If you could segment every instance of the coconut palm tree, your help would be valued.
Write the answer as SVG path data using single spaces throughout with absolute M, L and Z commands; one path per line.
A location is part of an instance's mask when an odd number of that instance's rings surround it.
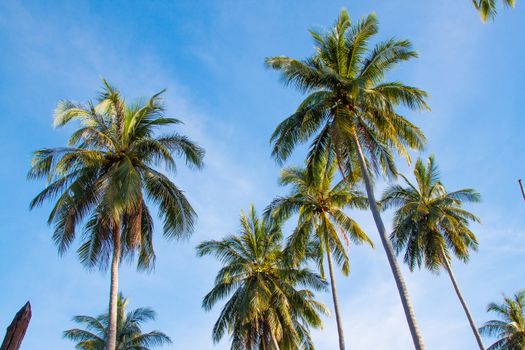
M 451 255 L 464 262 L 468 262 L 471 250 L 477 250 L 478 243 L 474 234 L 469 228 L 469 222 L 480 222 L 476 216 L 463 208 L 464 202 L 476 202 L 480 201 L 480 195 L 472 189 L 462 189 L 448 193 L 440 180 L 438 169 L 433 155 L 428 160 L 426 167 L 421 159 L 417 160 L 414 170 L 415 184 L 411 183 L 407 178 L 402 176 L 407 186 L 393 185 L 385 190 L 381 202 L 385 209 L 394 207 L 396 209 L 391 237 L 394 248 L 398 254 L 404 251 L 404 260 L 408 265 L 411 271 L 424 265 L 430 271 L 438 273 L 441 268 L 445 269 L 449 276 L 466 315 L 480 349 L 484 350 L 483 343 L 468 307 L 460 291 L 451 266 Z
M 339 338 L 339 346 L 341 350 L 345 348 L 342 316 L 340 311 L 333 265 L 333 257 L 342 270 L 344 275 L 348 275 L 350 264 L 342 238 L 348 243 L 349 239 L 358 244 L 366 242 L 373 246 L 372 242 L 358 224 L 344 212 L 345 208 L 367 209 L 368 205 L 367 199 L 359 192 L 349 188 L 345 181 L 341 181 L 332 186 L 336 172 L 336 165 L 334 161 L 327 165 L 324 161 L 315 171 L 311 172 L 302 168 L 286 168 L 282 170 L 279 181 L 282 186 L 291 185 L 292 188 L 288 196 L 278 197 L 266 208 L 266 215 L 278 221 L 287 220 L 292 214 L 298 214 L 298 222 L 295 230 L 288 240 L 287 249 L 292 255 L 295 261 L 302 261 L 309 253 L 310 241 L 317 249 L 314 258 L 319 264 L 321 275 L 324 279 L 323 261 L 325 257 L 328 263 L 330 282 Z
M 127 312 L 126 311 L 128 300 L 119 292 L 117 303 L 117 333 L 116 350 L 150 350 L 164 345 L 171 344 L 171 339 L 163 333 L 158 331 L 152 331 L 144 334 L 141 327 L 144 322 L 155 320 L 156 314 L 151 308 L 140 308 Z M 83 350 L 104 350 L 107 345 L 107 339 L 109 319 L 108 312 L 97 317 L 85 316 L 75 316 L 72 320 L 85 328 L 83 329 L 76 328 L 64 331 L 64 337 L 77 343 L 74 349 Z
M 396 172 L 394 152 L 410 160 L 406 148 L 421 149 L 426 141 L 421 131 L 396 111 L 396 107 L 400 105 L 416 110 L 428 108 L 425 101 L 427 94 L 423 91 L 397 81 L 389 82 L 384 81 L 385 74 L 398 64 L 417 56 L 409 41 L 392 39 L 377 44 L 370 51 L 368 42 L 378 31 L 377 17 L 372 14 L 352 26 L 347 12 L 342 10 L 334 28 L 329 31 L 311 31 L 316 47 L 316 53 L 310 57 L 300 60 L 287 57 L 273 57 L 266 60 L 267 66 L 280 71 L 285 83 L 292 84 L 308 95 L 293 114 L 278 125 L 271 138 L 274 158 L 281 163 L 288 158 L 297 145 L 313 138 L 307 158 L 309 167 L 325 157 L 335 157 L 342 174 L 351 185 L 351 178 L 361 178 L 364 182 L 372 213 L 396 283 L 416 350 L 424 348 L 407 290 L 377 206 L 372 183 L 373 175 L 381 173 L 394 176 Z
M 77 120 L 80 124 L 71 136 L 67 147 L 45 148 L 34 152 L 29 179 L 47 179 L 47 186 L 31 201 L 31 208 L 41 205 L 45 200 L 56 201 L 47 222 L 55 227 L 53 237 L 60 255 L 66 252 L 76 238 L 76 227 L 83 225 L 82 243 L 78 249 L 79 260 L 87 267 L 111 268 L 109 329 L 107 350 L 116 350 L 118 271 L 122 258 L 133 258 L 134 254 L 138 254 L 138 269 L 152 269 L 155 259 L 153 240 L 153 222 L 147 202 L 157 204 L 164 226 L 164 237 L 182 239 L 191 235 L 196 217 L 195 213 L 183 192 L 169 178 L 156 168 L 175 170 L 174 153 L 183 158 L 190 167 L 201 168 L 204 151 L 185 136 L 172 132 L 165 135 L 156 135 L 159 128 L 180 124 L 179 120 L 165 117 L 162 101 L 162 91 L 143 103 L 128 105 L 118 91 L 104 80 L 104 87 L 95 103 L 80 104 L 65 100 L 59 103 L 54 116 L 54 125 L 58 128 Z
M 504 304 L 489 303 L 486 311 L 495 313 L 498 317 L 498 319 L 488 321 L 480 328 L 480 332 L 486 336 L 499 338 L 496 342 L 490 346 L 487 350 L 525 350 L 525 291 L 520 291 L 515 294 L 513 298 L 504 297 Z
M 258 217 L 252 205 L 247 215 L 241 212 L 241 232 L 237 235 L 228 236 L 219 241 L 207 241 L 197 245 L 198 256 L 214 255 L 224 264 L 217 274 L 214 287 L 203 299 L 203 308 L 208 311 L 221 300 L 229 298 L 213 328 L 213 339 L 215 343 L 219 342 L 227 330 L 232 340 L 231 349 L 261 350 L 294 349 L 314 349 L 309 332 L 310 327 L 318 328 L 323 325 L 319 315 L 328 312 L 325 307 L 314 299 L 312 290 L 321 290 L 326 288 L 326 284 L 320 276 L 303 267 L 291 266 L 286 259 L 281 245 L 282 239 L 281 227 L 277 222 Z
M 493 19 L 497 13 L 497 0 L 472 0 L 475 7 L 478 11 L 480 15 L 483 22 L 485 22 L 489 19 Z M 515 7 L 515 0 L 501 0 L 505 5 L 509 7 Z

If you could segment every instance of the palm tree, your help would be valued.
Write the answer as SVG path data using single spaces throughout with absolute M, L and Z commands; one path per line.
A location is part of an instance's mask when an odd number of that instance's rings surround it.
M 450 264 L 451 254 L 464 262 L 468 262 L 470 250 L 477 250 L 478 243 L 474 233 L 468 228 L 469 222 L 480 222 L 476 216 L 463 208 L 463 203 L 480 201 L 480 195 L 472 189 L 462 189 L 448 193 L 440 180 L 438 169 L 433 156 L 430 156 L 426 167 L 421 159 L 417 160 L 414 170 L 416 184 L 412 184 L 407 178 L 402 176 L 407 186 L 393 185 L 385 190 L 381 202 L 385 209 L 393 207 L 397 208 L 394 218 L 393 229 L 391 236 L 392 243 L 397 253 L 404 251 L 404 259 L 412 272 L 415 267 L 419 268 L 423 265 L 429 270 L 436 273 L 443 267 L 448 273 L 454 288 L 465 312 L 480 349 L 484 350 L 483 344 L 471 314 L 458 286 Z
M 163 333 L 158 331 L 152 331 L 147 333 L 143 333 L 141 326 L 145 321 L 155 320 L 156 314 L 151 308 L 139 308 L 126 313 L 126 309 L 128 300 L 119 292 L 117 306 L 117 327 L 116 350 L 150 350 L 167 344 L 171 344 L 171 339 Z M 82 326 L 86 329 L 72 329 L 64 331 L 64 337 L 77 343 L 74 349 L 83 350 L 104 350 L 107 345 L 107 340 L 109 320 L 109 315 L 106 313 L 97 317 L 85 316 L 75 316 L 72 320 Z
M 351 185 L 351 178 L 357 177 L 364 181 L 371 210 L 397 286 L 416 350 L 424 348 L 407 290 L 377 206 L 373 189 L 371 170 L 378 174 L 382 173 L 394 176 L 396 172 L 393 151 L 409 159 L 407 148 L 422 149 L 426 139 L 420 130 L 395 111 L 397 106 L 402 105 L 415 110 L 428 109 L 425 101 L 427 94 L 422 90 L 396 82 L 384 82 L 384 75 L 399 63 L 417 57 L 409 41 L 392 39 L 377 44 L 372 50 L 368 50 L 368 42 L 378 31 L 378 23 L 374 13 L 352 26 L 347 12 L 342 10 L 334 28 L 326 32 L 311 31 L 316 47 L 316 53 L 311 57 L 301 60 L 285 57 L 273 57 L 266 60 L 268 66 L 281 72 L 284 81 L 309 94 L 292 115 L 279 124 L 271 138 L 274 158 L 281 163 L 287 159 L 298 144 L 305 142 L 315 135 L 308 154 L 307 161 L 310 167 L 324 157 L 335 157 L 342 174 Z
M 56 201 L 47 222 L 54 226 L 53 239 L 58 247 L 59 254 L 65 253 L 76 238 L 76 227 L 84 224 L 83 242 L 77 250 L 81 263 L 90 268 L 97 266 L 104 269 L 111 265 L 110 308 L 107 350 L 115 350 L 116 344 L 118 271 L 121 260 L 126 257 L 130 259 L 138 252 L 138 269 L 150 269 L 154 267 L 155 256 L 153 245 L 153 222 L 146 200 L 157 205 L 164 225 L 164 237 L 182 239 L 191 235 L 196 217 L 195 213 L 183 192 L 165 175 L 154 168 L 161 166 L 169 170 L 175 170 L 175 162 L 172 153 L 182 157 L 190 167 L 201 168 L 204 151 L 185 136 L 175 133 L 158 136 L 155 131 L 161 127 L 179 124 L 179 120 L 165 117 L 161 96 L 163 90 L 149 99 L 146 103 L 127 105 L 119 92 L 104 80 L 104 89 L 100 92 L 97 103 L 78 104 L 67 100 L 59 103 L 54 116 L 54 126 L 61 127 L 73 121 L 79 121 L 80 125 L 70 138 L 68 147 L 46 148 L 35 151 L 28 177 L 32 179 L 47 178 L 47 186 L 31 202 L 31 208 L 41 205 L 45 200 Z
M 294 214 L 299 214 L 297 227 L 289 238 L 287 248 L 297 261 L 302 261 L 308 253 L 310 241 L 315 243 L 316 249 L 314 258 L 319 264 L 322 278 L 324 275 L 323 261 L 325 256 L 328 263 L 331 287 L 339 339 L 339 346 L 341 350 L 345 348 L 342 320 L 337 293 L 332 254 L 346 276 L 349 272 L 349 259 L 340 235 L 348 242 L 348 240 L 358 243 L 366 242 L 373 246 L 372 242 L 358 224 L 343 211 L 346 208 L 355 208 L 364 209 L 368 207 L 367 199 L 360 192 L 350 189 L 344 180 L 332 187 L 336 170 L 335 161 L 330 164 L 321 164 L 321 168 L 309 173 L 308 169 L 296 168 L 289 168 L 283 169 L 279 180 L 281 185 L 291 185 L 292 189 L 288 196 L 275 198 L 266 210 L 266 214 L 279 221 L 287 219 Z
M 213 339 L 215 343 L 219 342 L 227 330 L 232 338 L 231 349 L 242 349 L 275 350 L 314 349 L 309 332 L 310 327 L 318 328 L 322 326 L 320 315 L 328 312 L 325 307 L 314 299 L 312 290 L 322 290 L 327 286 L 320 276 L 302 267 L 290 266 L 281 247 L 282 236 L 281 227 L 277 222 L 258 217 L 252 205 L 247 215 L 241 212 L 241 232 L 237 235 L 228 236 L 219 241 L 205 241 L 197 246 L 198 256 L 214 255 L 224 264 L 217 274 L 214 287 L 203 299 L 203 308 L 208 311 L 219 301 L 229 297 L 213 329 Z M 297 289 L 300 285 L 305 288 Z
M 504 297 L 504 304 L 489 303 L 487 311 L 495 313 L 499 319 L 491 320 L 487 322 L 480 328 L 480 332 L 484 335 L 499 338 L 496 342 L 490 346 L 487 350 L 525 350 L 525 291 L 520 291 L 515 294 L 513 298 Z
M 485 22 L 489 19 L 493 19 L 497 13 L 497 0 L 472 0 L 473 4 L 478 11 L 480 15 L 483 22 Z M 502 0 L 505 5 L 509 7 L 515 7 L 515 0 Z

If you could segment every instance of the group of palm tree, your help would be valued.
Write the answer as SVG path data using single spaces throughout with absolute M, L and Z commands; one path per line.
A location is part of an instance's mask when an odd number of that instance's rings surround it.
M 346 10 L 342 10 L 333 28 L 327 31 L 311 31 L 316 51 L 304 60 L 282 56 L 266 58 L 266 66 L 279 72 L 283 80 L 307 95 L 294 112 L 277 126 L 271 138 L 272 157 L 282 165 L 300 144 L 311 142 L 303 167 L 286 167 L 281 172 L 279 183 L 291 189 L 287 195 L 274 198 L 260 217 L 253 206 L 240 216 L 241 232 L 223 239 L 203 242 L 197 248 L 198 256 L 213 255 L 222 263 L 213 288 L 203 299 L 203 309 L 208 310 L 221 301 L 227 299 L 213 328 L 213 341 L 218 342 L 228 333 L 232 349 L 314 349 L 310 329 L 322 328 L 322 316 L 330 314 L 329 309 L 315 299 L 315 293 L 330 288 L 337 327 L 340 350 L 345 349 L 343 319 L 336 286 L 335 271 L 337 266 L 346 277 L 349 273 L 348 245 L 365 243 L 373 247 L 372 239 L 346 211 L 367 209 L 371 212 L 397 288 L 415 349 L 425 348 L 396 254 L 401 254 L 411 270 L 422 267 L 436 273 L 443 269 L 447 272 L 466 315 L 480 349 L 485 349 L 479 333 L 500 338 L 490 349 L 525 350 L 525 291 L 501 305 L 491 304 L 488 308 L 504 319 L 490 321 L 478 330 L 459 288 L 451 266 L 453 256 L 465 263 L 479 244 L 469 225 L 480 220 L 464 208 L 465 203 L 478 202 L 481 196 L 471 188 L 448 192 L 441 181 L 434 157 L 414 162 L 414 183 L 397 171 L 398 158 L 411 162 L 409 150 L 422 151 L 426 142 L 423 132 L 398 111 L 401 106 L 407 111 L 429 110 L 426 91 L 397 81 L 386 81 L 384 75 L 399 64 L 417 57 L 409 40 L 387 39 L 370 47 L 370 42 L 378 32 L 378 19 L 372 14 L 353 24 Z M 175 154 L 194 170 L 203 167 L 204 150 L 186 136 L 176 133 L 159 134 L 160 129 L 181 124 L 179 120 L 166 117 L 161 90 L 144 103 L 128 104 L 119 92 L 104 79 L 104 86 L 96 100 L 83 104 L 61 101 L 55 111 L 54 123 L 58 128 L 76 120 L 78 127 L 71 136 L 67 147 L 45 148 L 34 153 L 29 179 L 47 179 L 47 186 L 31 201 L 31 209 L 48 201 L 54 202 L 48 221 L 54 228 L 53 238 L 60 254 L 66 252 L 82 229 L 81 244 L 77 251 L 81 263 L 90 268 L 110 269 L 111 280 L 108 312 L 97 318 L 77 316 L 74 320 L 87 328 L 65 331 L 65 337 L 77 342 L 77 349 L 136 350 L 168 344 L 171 340 L 161 332 L 142 333 L 139 323 L 155 318 L 151 309 L 140 309 L 125 315 L 126 300 L 119 293 L 119 267 L 123 259 L 133 260 L 136 256 L 138 270 L 153 269 L 156 258 L 153 243 L 154 224 L 149 205 L 156 205 L 163 224 L 164 236 L 169 239 L 188 238 L 193 231 L 197 215 L 183 193 L 163 171 L 171 172 L 176 169 Z M 377 201 L 373 184 L 381 177 L 394 181 L 399 175 L 405 184 L 391 184 Z M 485 19 L 495 14 L 495 0 L 472 0 Z M 381 213 L 390 208 L 395 210 L 391 235 L 386 230 Z M 283 235 L 283 223 L 293 219 L 296 224 L 290 235 Z M 325 274 L 325 261 L 328 265 L 328 282 Z M 515 1 L 505 0 L 512 7 Z
M 384 175 L 392 179 L 397 176 L 396 155 L 410 161 L 408 149 L 421 150 L 426 142 L 422 131 L 397 112 L 399 105 L 411 110 L 428 109 L 425 91 L 399 82 L 384 81 L 385 74 L 398 64 L 417 56 L 409 41 L 392 39 L 378 43 L 371 51 L 367 43 L 378 31 L 377 18 L 372 14 L 352 26 L 347 12 L 343 9 L 332 31 L 311 31 L 317 50 L 311 57 L 300 60 L 282 56 L 267 58 L 268 67 L 278 70 L 285 83 L 296 87 L 308 95 L 294 113 L 278 125 L 271 138 L 273 157 L 282 165 L 299 144 L 311 140 L 305 168 L 284 168 L 280 178 L 281 184 L 293 186 L 290 195 L 274 199 L 264 212 L 267 219 L 279 223 L 297 214 L 297 226 L 288 238 L 283 263 L 296 268 L 311 259 L 318 265 L 320 276 L 324 277 L 323 261 L 325 257 L 328 264 L 340 349 L 345 349 L 342 321 L 334 275 L 333 256 L 345 275 L 349 273 L 349 261 L 342 239 L 356 243 L 372 242 L 365 232 L 342 210 L 370 208 L 396 283 L 412 337 L 415 349 L 424 349 L 424 343 L 419 331 L 406 286 L 394 253 L 405 251 L 404 260 L 412 270 L 423 265 L 431 271 L 446 270 L 468 319 L 479 348 L 485 349 L 480 336 L 451 268 L 452 255 L 467 263 L 471 251 L 477 249 L 478 241 L 468 225 L 480 219 L 462 207 L 465 202 L 479 202 L 480 196 L 472 188 L 448 192 L 441 181 L 432 155 L 426 166 L 419 158 L 414 167 L 415 185 L 402 175 L 407 187 L 393 185 L 387 189 L 379 202 L 375 199 L 373 177 Z M 221 288 L 220 298 L 241 293 L 253 293 L 254 309 L 266 312 L 259 299 L 264 295 L 257 283 L 248 283 L 247 276 L 254 278 L 252 271 L 261 271 L 259 267 L 238 272 L 239 261 L 226 259 L 231 252 L 229 243 L 235 236 L 222 241 L 205 242 L 210 245 L 230 248 L 216 253 L 225 266 L 218 274 L 215 288 Z M 388 237 L 381 216 L 381 210 L 396 207 L 392 234 Z M 265 329 L 256 326 L 260 316 L 246 315 L 244 322 L 229 320 L 228 326 L 234 334 L 239 324 L 248 324 L 264 333 Z M 223 310 L 216 326 L 224 322 L 223 316 L 234 308 L 247 309 L 232 297 Z M 251 340 L 242 344 L 232 343 L 232 349 L 256 349 L 265 348 L 251 342 L 252 337 L 246 337 Z M 239 252 L 234 256 L 257 266 L 264 265 L 264 260 L 252 259 Z M 278 339 L 273 349 L 290 348 L 289 344 Z M 366 198 L 355 187 L 361 182 L 365 185 Z M 265 297 L 268 309 L 272 307 L 273 293 Z M 332 186 L 336 170 L 340 173 L 341 181 Z M 209 309 L 207 297 L 202 305 Z M 222 290 L 225 278 L 229 287 Z M 235 272 L 224 275 L 232 267 Z

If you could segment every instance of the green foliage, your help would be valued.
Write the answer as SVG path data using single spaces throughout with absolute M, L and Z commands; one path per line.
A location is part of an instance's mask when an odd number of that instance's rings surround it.
M 248 214 L 241 213 L 241 232 L 237 235 L 230 235 L 219 241 L 207 241 L 197 245 L 198 256 L 213 255 L 223 264 L 215 279 L 215 285 L 203 300 L 203 309 L 209 310 L 220 301 L 229 298 L 223 308 L 220 315 L 213 328 L 213 339 L 216 344 L 227 332 L 232 338 L 231 349 L 271 349 L 272 335 L 278 342 L 280 349 L 314 349 L 309 332 L 310 327 L 318 328 L 322 326 L 320 315 L 328 313 L 324 305 L 316 301 L 312 290 L 324 290 L 327 284 L 316 274 L 306 268 L 288 265 L 281 245 L 282 237 L 281 227 L 278 222 L 258 217 L 252 205 Z
M 343 329 L 337 297 L 337 293 L 333 268 L 333 259 L 342 269 L 343 274 L 348 275 L 350 270 L 350 264 L 345 245 L 340 239 L 344 238 L 347 246 L 351 240 L 356 243 L 368 242 L 371 246 L 373 244 L 358 224 L 343 211 L 347 208 L 357 208 L 364 209 L 368 207 L 368 200 L 358 191 L 351 189 L 347 182 L 343 180 L 332 187 L 336 171 L 336 162 L 332 159 L 322 159 L 317 161 L 314 169 L 286 168 L 281 171 L 280 184 L 291 186 L 289 195 L 274 199 L 265 212 L 266 216 L 280 222 L 288 219 L 294 214 L 298 214 L 298 220 L 296 228 L 288 239 L 286 250 L 292 264 L 299 265 L 309 258 L 317 263 L 321 276 L 325 278 L 324 267 L 324 257 L 328 262 L 334 307 L 338 328 L 340 348 L 344 349 L 344 340 Z
M 116 350 L 150 350 L 164 345 L 171 344 L 170 338 L 162 332 L 154 331 L 143 333 L 142 328 L 142 324 L 148 321 L 154 320 L 156 315 L 152 309 L 148 308 L 139 308 L 126 313 L 127 301 L 120 293 L 118 298 L 117 321 L 117 343 Z M 72 329 L 64 331 L 64 337 L 76 343 L 75 349 L 80 350 L 106 350 L 106 341 L 109 318 L 107 313 L 95 317 L 83 316 L 75 316 L 72 320 L 83 327 L 83 329 Z
M 496 342 L 490 346 L 487 350 L 521 350 L 525 349 L 525 291 L 519 291 L 511 298 L 505 296 L 503 304 L 490 303 L 487 308 L 487 311 L 496 314 L 498 319 L 488 321 L 479 329 L 480 333 L 487 336 L 498 338 Z
M 71 136 L 67 147 L 47 148 L 34 152 L 31 169 L 28 174 L 29 179 L 47 179 L 47 186 L 31 202 L 31 208 L 41 205 L 45 200 L 56 202 L 47 221 L 54 226 L 53 238 L 60 254 L 64 253 L 75 240 L 77 227 L 83 225 L 82 243 L 77 253 L 84 266 L 106 268 L 111 257 L 116 236 L 120 237 L 122 255 L 131 258 L 138 251 L 138 267 L 142 269 L 152 268 L 155 260 L 153 245 L 153 222 L 147 202 L 156 203 L 164 223 L 164 235 L 169 238 L 188 238 L 193 229 L 196 214 L 182 191 L 165 175 L 155 168 L 175 171 L 176 165 L 173 154 L 183 158 L 187 165 L 193 168 L 202 168 L 204 150 L 183 135 L 173 133 L 158 135 L 157 130 L 181 123 L 176 119 L 165 117 L 161 91 L 142 104 L 127 105 L 119 92 L 104 80 L 104 86 L 95 103 L 80 104 L 65 100 L 60 102 L 55 110 L 54 125 L 59 128 L 77 120 L 79 124 Z
M 308 156 L 308 167 L 321 159 L 335 158 L 345 175 L 354 178 L 359 176 L 360 170 L 357 161 L 357 142 L 362 143 L 368 164 L 377 172 L 395 175 L 396 169 L 392 151 L 410 160 L 406 148 L 422 149 L 426 139 L 419 129 L 395 111 L 399 105 L 414 110 L 428 109 L 426 102 L 427 94 L 423 90 L 395 81 L 384 81 L 385 74 L 401 62 L 417 57 L 409 41 L 393 39 L 380 42 L 370 49 L 369 42 L 378 32 L 378 22 L 374 13 L 352 25 L 347 10 L 342 10 L 332 31 L 310 31 L 314 40 L 316 51 L 314 55 L 302 60 L 282 56 L 266 58 L 266 66 L 279 71 L 285 84 L 294 86 L 308 95 L 293 114 L 278 125 L 271 138 L 273 158 L 282 163 L 289 157 L 296 146 L 313 138 Z
M 397 208 L 394 216 L 393 231 L 390 238 L 397 253 L 405 251 L 404 260 L 412 270 L 423 265 L 431 271 L 436 272 L 445 264 L 444 259 L 450 260 L 451 251 L 459 259 L 466 262 L 469 258 L 470 250 L 477 250 L 478 243 L 474 234 L 469 228 L 469 223 L 480 221 L 477 217 L 462 207 L 464 202 L 476 202 L 480 201 L 480 195 L 472 189 L 463 189 L 449 193 L 440 181 L 438 170 L 433 155 L 428 160 L 426 167 L 421 159 L 417 160 L 414 170 L 415 184 L 411 183 L 406 177 L 402 176 L 406 186 L 394 185 L 385 190 L 381 203 L 384 210 L 392 207 Z
M 421 150 L 426 141 L 422 131 L 397 112 L 398 107 L 405 107 L 409 110 L 427 110 L 427 92 L 398 81 L 386 81 L 385 75 L 399 64 L 418 56 L 408 40 L 391 39 L 379 42 L 370 49 L 370 42 L 378 32 L 378 22 L 374 13 L 352 25 L 347 11 L 343 9 L 333 28 L 326 31 L 310 31 L 314 41 L 315 53 L 308 58 L 300 60 L 282 56 L 267 58 L 266 63 L 268 67 L 279 71 L 285 84 L 294 86 L 307 95 L 294 113 L 279 124 L 271 137 L 272 155 L 280 164 L 286 161 L 298 145 L 312 140 L 306 161 L 309 173 L 324 160 L 335 160 L 342 175 L 349 185 L 361 178 L 365 184 L 371 210 L 398 288 L 414 343 L 415 348 L 424 349 L 408 295 L 394 257 L 393 249 L 388 241 L 374 197 L 371 174 L 395 177 L 397 173 L 394 157 L 400 155 L 410 162 L 409 149 Z M 340 348 L 344 342 L 340 339 Z
M 293 263 L 299 264 L 306 258 L 313 258 L 317 263 L 324 278 L 323 262 L 327 249 L 331 252 L 345 275 L 349 273 L 350 266 L 343 238 L 347 245 L 351 241 L 359 244 L 365 242 L 373 245 L 370 239 L 357 223 L 343 211 L 348 208 L 363 209 L 368 208 L 368 201 L 361 192 L 351 189 L 344 180 L 332 186 L 337 168 L 335 162 L 324 160 L 312 171 L 300 168 L 287 168 L 283 169 L 279 180 L 281 185 L 292 186 L 289 195 L 275 198 L 265 211 L 266 216 L 278 221 L 288 220 L 293 214 L 298 214 L 297 226 L 288 240 L 286 249 L 292 257 Z
M 485 22 L 489 19 L 494 19 L 497 14 L 497 0 L 472 0 L 475 7 L 478 11 L 480 15 L 483 22 Z M 515 7 L 515 0 L 501 0 L 505 5 L 509 7 Z

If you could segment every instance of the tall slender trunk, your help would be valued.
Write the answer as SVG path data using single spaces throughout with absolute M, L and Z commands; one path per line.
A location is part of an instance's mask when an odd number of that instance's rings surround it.
M 118 224 L 115 227 L 113 234 L 113 242 L 114 248 L 111 266 L 110 298 L 109 303 L 109 319 L 106 350 L 116 350 L 117 321 L 118 285 L 118 279 L 120 256 L 120 228 Z
M 475 324 L 469 309 L 466 303 L 458 286 L 453 272 L 447 257 L 443 254 L 442 258 L 445 268 L 447 271 L 456 293 L 460 301 L 465 313 L 467 317 L 471 328 L 473 332 L 480 350 L 485 350 L 481 337 L 477 328 Z
M 268 339 L 267 341 L 266 337 L 263 337 L 261 341 L 261 350 L 265 350 L 269 347 L 267 345 L 268 343 Z M 246 346 L 246 349 L 251 349 L 252 347 L 251 341 L 249 345 L 248 343 Z
M 339 346 L 340 350 L 344 350 L 345 348 L 344 336 L 341 316 L 340 314 L 339 303 L 336 286 L 335 277 L 333 269 L 333 265 L 332 261 L 331 250 L 327 240 L 325 241 L 326 247 L 326 251 L 329 269 L 331 289 L 332 293 L 334 307 L 336 318 L 337 327 L 339 340 Z
M 353 140 L 357 148 L 358 158 L 369 201 L 370 207 L 381 241 L 386 253 L 388 261 L 392 271 L 402 304 L 414 345 L 415 350 L 421 350 L 425 349 L 424 343 L 420 334 L 410 298 L 401 272 L 395 256 L 393 248 L 389 239 L 377 206 L 373 188 L 366 163 L 365 158 L 358 136 L 354 132 Z
M 274 347 L 274 350 L 280 350 L 280 348 L 277 340 L 273 331 L 270 330 L 272 342 Z

